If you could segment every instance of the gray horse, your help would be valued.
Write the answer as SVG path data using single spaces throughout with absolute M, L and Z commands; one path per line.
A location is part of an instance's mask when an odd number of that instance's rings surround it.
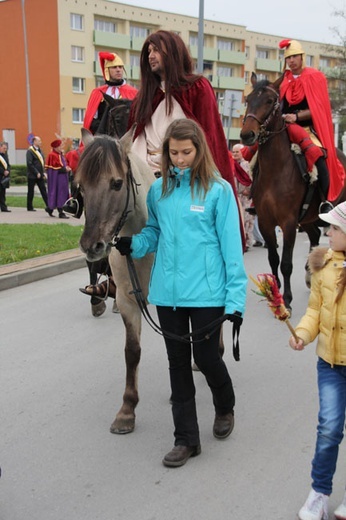
M 88 261 L 97 261 L 108 255 L 113 277 L 117 288 L 117 303 L 126 331 L 125 355 L 126 367 L 126 382 L 122 405 L 110 429 L 112 433 L 122 434 L 132 432 L 135 426 L 135 408 L 139 400 L 138 395 L 137 375 L 140 358 L 141 314 L 134 297 L 130 293 L 132 289 L 125 258 L 111 245 L 115 235 L 124 236 L 131 236 L 141 231 L 147 220 L 146 194 L 155 178 L 150 168 L 131 151 L 132 141 L 132 132 L 128 132 L 120 141 L 105 135 L 92 137 L 86 130 L 82 132 L 85 148 L 78 167 L 76 180 L 80 185 L 83 193 L 85 209 L 85 226 L 80 241 L 80 246 Z M 153 257 L 148 254 L 144 259 L 134 260 L 141 286 L 146 298 Z

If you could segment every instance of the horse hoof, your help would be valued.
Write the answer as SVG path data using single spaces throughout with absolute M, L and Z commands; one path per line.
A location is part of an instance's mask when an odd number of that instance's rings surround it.
M 114 434 L 125 434 L 130 433 L 134 430 L 135 426 L 135 418 L 120 419 L 116 418 L 112 424 L 110 428 L 110 432 Z
M 99 317 L 104 313 L 106 309 L 106 305 L 104 301 L 100 301 L 99 303 L 91 305 L 91 311 L 93 316 L 95 317 Z

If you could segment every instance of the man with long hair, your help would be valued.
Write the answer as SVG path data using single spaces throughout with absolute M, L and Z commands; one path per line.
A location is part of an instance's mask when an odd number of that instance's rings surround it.
M 193 73 L 193 63 L 187 47 L 179 35 L 170 31 L 160 30 L 149 35 L 144 43 L 140 56 L 141 86 L 131 108 L 129 123 L 129 127 L 135 124 L 134 143 L 132 150 L 150 165 L 156 175 L 160 176 L 161 164 L 161 148 L 166 129 L 173 120 L 181 118 L 194 119 L 203 129 L 214 160 L 220 173 L 231 185 L 236 195 L 236 190 L 224 132 L 222 125 L 214 91 L 210 83 L 205 77 Z

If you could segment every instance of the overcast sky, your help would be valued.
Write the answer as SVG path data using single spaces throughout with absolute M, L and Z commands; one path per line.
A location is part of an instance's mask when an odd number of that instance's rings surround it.
M 341 43 L 330 28 L 338 27 L 341 34 L 346 34 L 346 21 L 342 18 L 331 15 L 336 11 L 345 10 L 346 1 L 342 0 L 246 0 L 242 2 L 238 0 L 204 0 L 204 19 L 226 22 L 245 26 L 249 31 L 261 32 L 284 37 L 323 43 Z M 200 0 L 175 0 L 168 3 L 161 0 L 127 0 L 120 3 L 153 9 L 162 10 L 175 13 L 198 17 Z

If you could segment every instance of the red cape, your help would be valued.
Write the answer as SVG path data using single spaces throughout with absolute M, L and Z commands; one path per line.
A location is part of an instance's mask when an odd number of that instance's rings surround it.
M 92 90 L 90 95 L 86 109 L 83 123 L 83 127 L 89 130 L 94 116 L 98 109 L 99 104 L 103 101 L 103 94 L 108 90 L 108 85 L 106 84 Z M 119 87 L 120 93 L 121 98 L 130 100 L 134 99 L 137 94 L 137 89 L 127 84 L 125 84 Z
M 56 170 L 58 170 L 65 167 L 65 161 L 62 156 L 62 154 L 52 150 L 49 154 L 47 158 L 45 166 L 46 168 L 50 168 Z
M 299 77 L 295 78 L 290 70 L 285 71 L 285 76 L 280 88 L 280 95 L 281 99 L 285 97 L 290 104 L 294 105 L 306 98 L 311 114 L 313 126 L 323 146 L 327 151 L 327 159 L 326 161 L 330 176 L 330 184 L 328 196 L 328 200 L 334 201 L 339 194 L 344 184 L 345 171 L 337 158 L 334 141 L 334 133 L 331 112 L 331 108 L 328 91 L 327 81 L 323 73 L 315 69 L 306 66 Z
M 242 224 L 241 211 L 234 180 L 231 162 L 229 157 L 225 134 L 223 129 L 214 91 L 209 81 L 203 77 L 199 77 L 195 82 L 187 87 L 172 92 L 174 99 L 178 102 L 187 118 L 196 121 L 201 126 L 205 133 L 207 141 L 216 165 L 222 177 L 231 184 L 237 202 L 240 217 L 242 237 L 244 246 L 244 232 Z M 134 140 L 144 129 L 146 123 L 134 121 L 133 111 L 133 105 L 131 108 L 128 127 L 129 128 L 135 123 L 137 124 L 134 136 Z M 158 87 L 154 96 L 152 104 L 152 113 L 154 113 L 159 104 L 164 98 L 164 92 Z

